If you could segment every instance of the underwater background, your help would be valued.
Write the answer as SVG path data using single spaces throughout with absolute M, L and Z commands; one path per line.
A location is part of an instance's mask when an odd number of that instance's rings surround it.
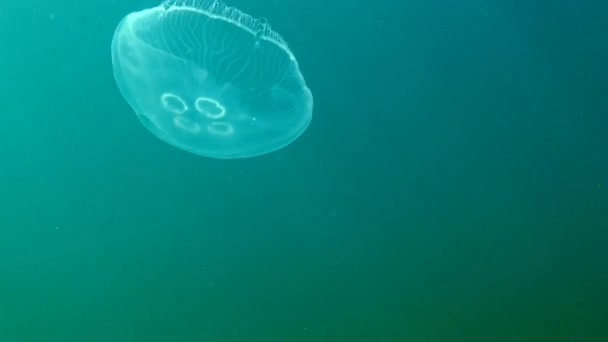
M 370 1 L 231 0 L 228 4 L 269 22 L 289 42 L 314 97 L 313 122 L 301 138 L 280 151 L 252 159 L 218 160 L 194 156 L 163 143 L 144 128 L 119 92 L 112 75 L 110 44 L 115 27 L 126 14 L 159 4 L 148 0 L 29 0 L 4 2 L 0 16 L 0 342 L 59 341 L 519 341 L 608 341 L 608 66 L 608 1 L 446 0 Z

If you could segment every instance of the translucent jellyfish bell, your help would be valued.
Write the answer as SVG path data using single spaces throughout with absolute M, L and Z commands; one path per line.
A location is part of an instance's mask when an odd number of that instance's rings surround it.
M 122 94 L 146 127 L 162 140 L 174 146 L 199 155 L 221 159 L 253 157 L 277 150 L 290 144 L 306 130 L 312 118 L 313 99 L 302 75 L 295 57 L 281 36 L 272 30 L 268 24 L 217 1 L 168 1 L 159 6 L 128 14 L 117 27 L 112 42 L 112 60 L 115 79 Z

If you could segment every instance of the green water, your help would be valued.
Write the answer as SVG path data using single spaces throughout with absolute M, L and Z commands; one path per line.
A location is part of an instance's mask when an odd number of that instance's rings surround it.
M 112 75 L 110 44 L 115 26 L 129 12 L 156 5 L 149 1 L 82 1 L 32 0 L 5 2 L 0 13 L 0 275 L 0 342 L 255 341 L 441 341 L 608 341 L 608 133 L 608 19 L 608 2 L 560 0 L 542 5 L 532 1 L 350 1 L 236 0 L 229 3 L 255 16 L 265 16 L 291 45 L 316 100 L 312 125 L 302 137 L 285 149 L 259 158 L 225 161 L 201 158 L 166 145 L 146 131 L 118 92 Z

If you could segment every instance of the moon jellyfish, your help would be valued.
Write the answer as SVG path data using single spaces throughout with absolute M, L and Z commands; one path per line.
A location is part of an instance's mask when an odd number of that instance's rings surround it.
M 281 149 L 297 139 L 308 127 L 312 118 L 313 100 L 295 57 L 285 41 L 266 21 L 257 19 L 235 8 L 229 7 L 218 1 L 168 1 L 159 6 L 128 14 L 117 26 L 112 43 L 112 58 L 114 77 L 122 95 L 147 129 L 166 143 L 198 155 L 222 159 L 253 157 Z

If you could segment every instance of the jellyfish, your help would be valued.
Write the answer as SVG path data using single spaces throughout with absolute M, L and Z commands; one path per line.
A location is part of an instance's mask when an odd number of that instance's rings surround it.
M 312 118 L 313 98 L 294 55 L 281 35 L 271 29 L 267 21 L 258 19 L 219 1 L 193 0 L 170 0 L 158 6 L 128 14 L 117 26 L 112 41 L 112 61 L 114 77 L 121 94 L 145 127 L 164 142 L 181 149 L 202 156 L 221 159 L 248 158 L 276 151 L 295 141 L 308 127 Z

